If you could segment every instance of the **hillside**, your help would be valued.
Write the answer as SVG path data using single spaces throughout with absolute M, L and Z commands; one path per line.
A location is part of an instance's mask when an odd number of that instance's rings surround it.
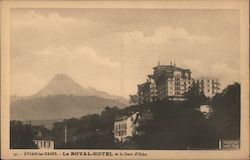
M 76 117 L 81 117 L 81 116 L 93 113 L 99 113 L 106 106 L 113 106 L 124 107 L 125 105 L 116 100 L 112 100 L 99 97 L 95 96 L 87 96 L 61 95 L 56 95 L 54 96 L 50 96 L 38 98 L 28 99 L 20 99 L 15 101 L 11 103 L 11 120 L 43 120 L 56 119 Z
M 113 106 L 122 107 L 126 106 L 128 102 L 125 98 L 113 95 L 109 95 L 108 93 L 98 90 L 94 88 L 85 88 L 77 83 L 70 77 L 66 75 L 62 74 L 57 74 L 40 90 L 33 95 L 23 97 L 16 95 L 11 96 L 10 113 L 11 120 L 15 120 L 30 121 L 35 123 L 38 122 L 45 125 L 49 123 L 43 120 L 52 120 L 83 116 L 84 115 L 94 113 L 98 113 L 106 106 Z M 48 121 L 52 123 L 54 121 Z M 49 124 L 50 127 L 53 124 Z

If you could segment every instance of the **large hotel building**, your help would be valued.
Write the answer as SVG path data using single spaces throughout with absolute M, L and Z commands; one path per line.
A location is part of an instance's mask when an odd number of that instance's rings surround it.
M 153 74 L 149 75 L 146 82 L 138 85 L 138 90 L 137 95 L 130 95 L 130 104 L 132 105 L 148 103 L 157 100 L 169 99 L 170 100 L 185 100 L 184 94 L 187 92 L 193 83 L 197 83 L 199 87 L 201 92 L 203 92 L 205 96 L 209 97 L 213 96 L 220 91 L 219 86 L 219 79 L 206 77 L 195 79 L 195 80 L 191 78 L 191 71 L 188 69 L 184 69 L 177 66 L 171 62 L 170 65 L 161 65 L 159 64 L 153 68 Z

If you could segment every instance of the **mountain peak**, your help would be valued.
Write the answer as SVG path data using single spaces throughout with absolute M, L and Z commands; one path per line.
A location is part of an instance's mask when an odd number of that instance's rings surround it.
M 52 80 L 59 81 L 70 81 L 75 83 L 73 79 L 67 75 L 63 74 L 59 73 L 61 74 L 57 74 L 49 81 L 54 81 Z
M 48 83 L 45 87 L 35 94 L 36 97 L 44 97 L 50 95 L 81 95 L 84 93 L 85 89 L 80 85 L 75 82 L 72 78 L 67 75 L 63 74 L 56 74 Z
M 29 96 L 29 98 L 35 98 L 51 96 L 60 95 L 65 95 L 84 96 L 95 96 L 104 98 L 109 99 L 117 100 L 125 104 L 127 104 L 128 100 L 122 97 L 117 96 L 113 95 L 109 95 L 109 94 L 103 91 L 100 91 L 94 88 L 90 87 L 86 88 L 86 89 L 74 81 L 70 76 L 63 74 L 59 73 L 61 74 L 56 74 L 48 83 L 47 85 L 36 93 L 35 95 Z
M 59 73 L 55 75 L 54 78 L 55 79 L 73 79 L 71 78 L 67 75 L 65 74 Z

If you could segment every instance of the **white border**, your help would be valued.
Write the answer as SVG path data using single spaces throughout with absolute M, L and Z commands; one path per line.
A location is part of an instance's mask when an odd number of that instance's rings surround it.
M 183 159 L 248 159 L 249 151 L 249 76 L 249 42 L 248 19 L 249 15 L 248 0 L 204 0 L 200 1 L 194 0 L 182 0 L 150 1 L 31 1 L 6 1 L 1 1 L 1 78 L 1 132 L 1 155 L 3 159 L 47 159 L 63 159 L 61 158 L 70 159 L 101 159 L 99 158 L 108 159 Z M 141 152 L 147 153 L 148 156 L 144 157 L 130 157 L 126 156 L 116 157 L 118 156 L 110 157 L 76 156 L 70 157 L 60 156 L 22 156 L 25 150 L 10 150 L 9 147 L 9 94 L 9 84 L 10 68 L 9 64 L 10 56 L 9 58 L 10 44 L 10 29 L 9 25 L 10 19 L 10 9 L 14 8 L 117 8 L 166 9 L 240 9 L 240 18 L 241 22 L 240 29 L 240 38 L 241 44 L 240 48 L 241 72 L 241 149 L 236 151 L 223 151 L 219 150 L 213 151 L 206 151 L 194 150 L 190 151 L 162 150 L 141 150 Z M 133 153 L 136 151 L 126 150 L 110 150 L 114 152 L 124 152 L 124 151 Z M 75 151 L 73 150 L 55 150 L 59 154 L 64 152 L 62 151 Z M 35 152 L 38 150 L 27 150 L 30 152 Z M 15 152 L 19 156 L 14 156 Z M 86 151 L 94 151 L 92 150 L 83 150 Z M 93 150 L 96 151 L 104 151 L 102 150 Z M 84 151 L 82 150 L 74 150 L 77 151 Z

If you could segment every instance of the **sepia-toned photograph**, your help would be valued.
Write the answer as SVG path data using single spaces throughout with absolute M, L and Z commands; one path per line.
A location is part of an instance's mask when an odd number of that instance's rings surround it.
M 242 142 L 249 144 L 248 136 L 242 136 L 249 132 L 243 129 L 243 122 L 248 121 L 248 99 L 242 99 L 243 95 L 248 96 L 249 73 L 248 68 L 248 55 L 242 52 L 242 10 L 233 8 L 224 9 L 210 8 L 193 8 L 129 7 L 119 8 L 106 6 L 104 7 L 10 7 L 8 11 L 8 48 L 8 82 L 8 120 L 8 148 L 1 148 L 17 152 L 12 155 L 19 157 L 60 156 L 64 158 L 97 158 L 94 156 L 102 156 L 107 159 L 117 156 L 125 158 L 140 159 L 147 158 L 147 151 L 194 151 L 198 153 L 204 151 L 218 152 L 218 156 L 225 151 L 241 152 L 246 146 L 242 147 Z

